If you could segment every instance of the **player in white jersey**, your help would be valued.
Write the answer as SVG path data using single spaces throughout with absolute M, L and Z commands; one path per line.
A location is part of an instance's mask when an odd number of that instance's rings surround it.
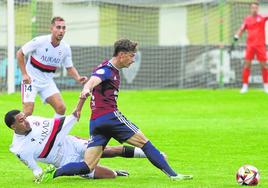
M 70 46 L 62 40 L 64 36 L 66 27 L 64 19 L 60 17 L 54 17 L 51 22 L 51 34 L 37 37 L 26 43 L 17 53 L 17 57 L 19 66 L 21 70 L 23 79 L 21 89 L 23 105 L 23 112 L 28 116 L 32 114 L 34 108 L 34 104 L 36 96 L 39 93 L 42 100 L 50 104 L 54 108 L 55 112 L 55 117 L 61 117 L 65 112 L 66 108 L 59 91 L 53 79 L 56 69 L 62 66 L 66 69 L 69 75 L 82 84 L 87 80 L 87 76 L 80 76 L 75 67 L 73 66 Z M 26 65 L 25 63 L 25 56 L 29 56 Z
M 74 113 L 71 115 L 64 117 L 51 119 L 35 116 L 30 116 L 26 117 L 24 113 L 17 110 L 10 110 L 5 117 L 5 122 L 8 127 L 14 130 L 14 134 L 12 144 L 10 147 L 10 151 L 16 155 L 20 160 L 32 170 L 35 178 L 34 180 L 38 182 L 42 174 L 42 168 L 38 166 L 37 161 L 55 165 L 53 166 L 60 167 L 71 162 L 79 162 L 83 161 L 84 153 L 87 147 L 88 141 L 77 137 L 68 135 L 68 134 L 75 122 L 77 122 L 77 115 Z M 109 147 L 109 146 L 104 149 L 104 153 L 102 157 L 114 157 L 118 156 L 125 157 L 145 158 L 145 154 L 138 148 L 127 146 L 119 146 Z M 114 171 L 104 167 L 98 166 L 95 171 L 84 176 L 86 178 L 113 178 L 118 175 L 127 177 L 128 173 L 124 171 Z

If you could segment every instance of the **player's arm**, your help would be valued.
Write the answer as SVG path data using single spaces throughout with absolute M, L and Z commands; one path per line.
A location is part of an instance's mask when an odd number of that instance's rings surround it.
M 246 22 L 244 19 L 244 21 L 240 27 L 237 31 L 234 36 L 234 41 L 238 41 L 238 40 L 242 35 L 243 33 L 246 29 Z
M 41 167 L 39 167 L 36 161 L 33 157 L 33 156 L 32 152 L 24 152 L 23 154 L 19 155 L 16 156 L 20 159 L 21 163 L 22 162 L 29 168 L 32 170 L 34 177 L 34 181 L 36 182 L 40 180 L 42 173 L 43 172 Z
M 32 83 L 31 82 L 31 79 L 26 70 L 25 55 L 26 55 L 32 52 L 42 43 L 42 39 L 38 38 L 35 38 L 25 44 L 17 51 L 16 55 L 18 62 L 18 64 L 22 73 L 22 79 L 23 83 L 28 84 Z
M 80 116 L 82 109 L 83 106 L 88 96 L 91 95 L 92 92 L 94 87 L 95 87 L 101 83 L 102 82 L 101 78 L 100 78 L 96 76 L 91 76 L 90 78 L 84 86 L 84 87 L 81 93 L 80 94 L 79 100 L 77 105 L 73 113 L 73 114 L 77 119 L 79 121 Z
M 32 83 L 31 82 L 31 79 L 26 70 L 25 57 L 23 52 L 22 49 L 19 49 L 16 54 L 18 63 L 19 66 L 22 74 L 22 79 L 23 83 L 28 84 Z
M 80 76 L 80 75 L 77 70 L 73 65 L 72 58 L 72 54 L 70 46 L 67 46 L 66 49 L 66 54 L 65 58 L 63 62 L 63 64 L 67 71 L 68 75 L 72 77 L 78 82 L 82 84 L 84 84 L 87 80 L 88 78 L 85 76 Z
M 65 68 L 67 69 L 67 71 L 68 75 L 72 77 L 78 82 L 82 84 L 86 82 L 88 78 L 85 76 L 80 76 L 77 70 L 73 65 L 72 67 Z
M 92 92 L 94 88 L 95 87 L 101 83 L 102 81 L 102 79 L 100 77 L 96 76 L 91 76 L 87 83 L 85 84 L 83 89 L 80 95 L 81 98 L 86 98 L 90 95 L 91 95 Z

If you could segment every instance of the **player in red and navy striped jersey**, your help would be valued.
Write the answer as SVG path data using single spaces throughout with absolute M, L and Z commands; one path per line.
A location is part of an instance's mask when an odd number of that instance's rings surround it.
M 117 108 L 117 99 L 119 90 L 120 80 L 119 70 L 123 68 L 128 68 L 134 61 L 135 55 L 137 48 L 137 43 L 126 39 L 122 39 L 115 42 L 113 58 L 105 61 L 94 70 L 89 80 L 85 85 L 80 97 L 84 98 L 89 95 L 91 95 L 91 105 L 92 113 L 90 121 L 90 132 L 91 138 L 88 143 L 88 147 L 85 153 L 85 161 L 77 163 L 70 163 L 58 169 L 49 169 L 44 175 L 42 179 L 44 182 L 60 176 L 71 176 L 77 174 L 89 173 L 94 170 L 99 161 L 103 151 L 103 149 L 107 144 L 111 138 L 113 138 L 120 142 L 126 142 L 136 147 L 141 148 L 151 163 L 165 173 L 169 177 L 174 180 L 179 180 L 192 179 L 192 175 L 177 174 L 169 165 L 162 154 L 159 151 L 145 136 L 138 127 L 128 120 Z

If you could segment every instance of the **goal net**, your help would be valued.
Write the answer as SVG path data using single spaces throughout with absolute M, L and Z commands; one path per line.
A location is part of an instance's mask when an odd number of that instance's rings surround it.
M 233 51 L 229 52 L 229 48 L 232 42 L 233 36 L 242 23 L 243 19 L 249 12 L 249 7 L 251 0 L 131 0 L 22 0 L 15 0 L 15 49 L 19 49 L 24 43 L 39 35 L 49 34 L 50 19 L 54 16 L 62 16 L 66 21 L 67 30 L 64 39 L 71 47 L 74 66 L 78 69 L 80 74 L 90 76 L 92 69 L 104 59 L 111 58 L 114 41 L 121 38 L 127 38 L 139 42 L 139 49 L 137 53 L 135 63 L 128 69 L 122 69 L 121 74 L 122 81 L 121 87 L 125 89 L 147 89 L 170 88 L 208 88 L 241 87 L 241 72 L 244 60 L 245 34 Z M 7 91 L 7 28 L 8 24 L 7 11 L 7 0 L 0 0 L 0 77 L 1 91 Z M 55 81 L 60 89 L 77 89 L 82 87 L 68 76 L 66 70 L 60 69 L 56 72 Z M 259 87 L 262 80 L 258 63 L 254 61 L 251 79 L 252 86 Z M 15 68 L 15 83 L 18 91 L 20 87 L 21 75 L 16 63 Z M 260 13 L 268 12 L 268 4 L 264 1 L 260 1 Z

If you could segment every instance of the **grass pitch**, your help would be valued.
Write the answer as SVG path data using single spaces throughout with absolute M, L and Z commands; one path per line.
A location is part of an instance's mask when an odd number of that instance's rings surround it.
M 262 175 L 258 187 L 268 188 L 268 96 L 258 90 L 251 90 L 248 94 L 240 95 L 237 90 L 162 90 L 160 91 L 121 91 L 119 98 L 119 107 L 125 116 L 137 125 L 154 144 L 168 155 L 168 159 L 171 165 L 176 171 L 194 175 L 194 179 L 190 181 L 172 182 L 159 170 L 154 167 L 145 159 L 128 159 L 118 158 L 101 160 L 101 164 L 116 169 L 125 169 L 129 171 L 131 177 L 111 180 L 87 180 L 76 177 L 63 177 L 46 184 L 35 185 L 32 181 L 32 173 L 14 156 L 9 152 L 8 148 L 12 139 L 12 131 L 7 128 L 1 119 L 0 141 L 0 167 L 1 171 L 0 180 L 1 187 L 73 187 L 124 188 L 135 187 L 158 188 L 167 187 L 212 188 L 239 187 L 235 180 L 235 174 L 238 168 L 246 163 L 256 166 Z M 0 115 L 2 118 L 7 111 L 14 108 L 21 108 L 20 93 L 10 95 L 0 94 Z M 72 130 L 71 134 L 88 138 L 88 126 L 89 106 L 85 104 L 80 122 Z M 76 105 L 79 92 L 69 92 L 63 91 L 63 95 L 67 108 L 68 115 Z M 41 104 L 38 98 L 34 114 L 49 117 L 53 117 L 53 111 L 50 106 Z M 110 145 L 119 144 L 113 140 Z

